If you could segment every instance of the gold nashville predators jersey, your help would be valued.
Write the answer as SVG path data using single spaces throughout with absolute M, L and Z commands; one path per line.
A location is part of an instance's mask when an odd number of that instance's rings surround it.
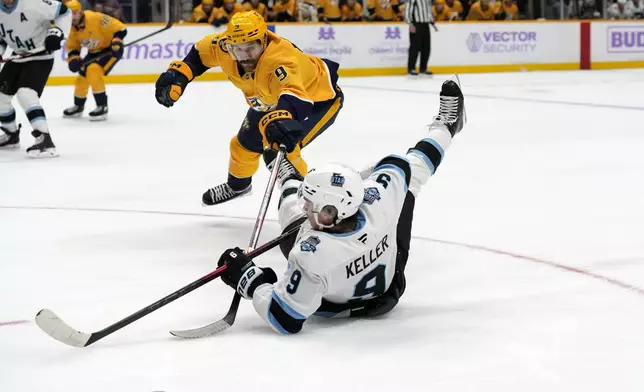
M 67 52 L 78 51 L 83 47 L 87 47 L 90 53 L 94 52 L 98 52 L 109 47 L 114 34 L 120 31 L 125 30 L 126 26 L 118 20 L 102 13 L 91 11 L 84 11 L 85 17 L 83 23 L 79 28 L 72 26 L 67 42 Z
M 267 46 L 260 58 L 254 72 L 246 73 L 228 53 L 225 43 L 227 33 L 212 34 L 205 37 L 194 45 L 204 66 L 210 68 L 220 66 L 231 82 L 242 91 L 249 105 L 257 111 L 270 111 L 276 108 L 280 96 L 287 94 L 309 103 L 324 101 L 334 98 L 336 94 L 329 69 L 326 63 L 320 58 L 304 53 L 289 41 L 269 31 L 267 35 Z

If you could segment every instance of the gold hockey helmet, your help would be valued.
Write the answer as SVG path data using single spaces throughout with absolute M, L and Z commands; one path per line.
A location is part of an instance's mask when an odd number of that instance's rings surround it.
M 252 42 L 259 39 L 264 45 L 267 29 L 267 24 L 261 15 L 255 11 L 247 11 L 245 12 L 238 12 L 232 17 L 227 26 L 226 34 L 228 43 L 233 45 L 238 44 Z
M 65 1 L 65 6 L 71 11 L 80 11 L 82 10 L 82 6 L 80 2 L 77 0 L 70 0 L 66 2 Z

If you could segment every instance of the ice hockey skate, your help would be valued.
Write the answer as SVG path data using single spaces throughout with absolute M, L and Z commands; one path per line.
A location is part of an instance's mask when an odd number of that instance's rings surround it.
M 20 125 L 15 132 L 10 132 L 6 127 L 0 127 L 0 149 L 14 149 L 19 148 L 20 144 L 20 140 L 19 136 L 20 132 Z
M 55 146 L 49 133 L 43 133 L 36 130 L 31 133 L 36 139 L 33 146 L 32 146 L 27 149 L 27 153 L 28 157 L 33 158 L 54 158 L 59 156 L 56 151 Z
M 252 188 L 252 185 L 250 185 L 246 188 L 240 191 L 236 191 L 227 183 L 223 183 L 207 190 L 202 196 L 202 202 L 203 206 L 210 206 L 219 204 L 224 203 L 238 197 L 243 196 L 249 194 Z
M 77 105 L 73 105 L 63 111 L 63 116 L 66 118 L 77 118 L 81 117 L 85 107 Z
M 280 163 L 278 170 L 278 181 L 282 183 L 289 179 L 293 178 L 301 181 L 303 177 L 287 158 L 286 155 Z M 278 152 L 274 149 L 268 148 L 263 151 L 263 158 L 266 166 L 269 171 L 273 170 L 274 165 Z
M 107 105 L 98 105 L 94 110 L 89 113 L 89 120 L 92 121 L 102 121 L 107 119 L 108 109 Z
M 466 115 L 464 105 L 464 98 L 462 93 L 458 76 L 454 75 L 453 77 L 443 82 L 440 94 L 440 103 L 439 112 L 430 126 L 430 129 L 439 126 L 445 126 L 453 136 L 460 132 L 466 122 Z

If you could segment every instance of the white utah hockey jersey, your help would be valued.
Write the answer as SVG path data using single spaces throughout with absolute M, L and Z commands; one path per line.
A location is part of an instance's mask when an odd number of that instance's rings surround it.
M 45 38 L 53 23 L 67 35 L 71 26 L 71 13 L 61 2 L 54 0 L 15 0 L 14 5 L 10 8 L 5 7 L 3 2 L 0 2 L 0 56 L 9 46 L 16 54 L 25 53 L 36 53 L 44 51 Z M 44 52 L 43 55 L 33 56 L 23 59 L 16 60 L 13 62 L 21 62 L 54 58 L 53 54 Z
M 307 318 L 316 313 L 323 299 L 338 304 L 345 304 L 352 301 L 369 299 L 381 295 L 389 288 L 395 273 L 397 250 L 396 230 L 401 210 L 408 190 L 416 195 L 441 162 L 444 152 L 451 142 L 451 134 L 445 129 L 435 129 L 404 157 L 392 155 L 385 158 L 378 163 L 371 174 L 364 182 L 364 198 L 358 213 L 357 227 L 352 232 L 337 234 L 314 230 L 307 219 L 301 226 L 295 243 L 289 255 L 287 272 L 274 284 L 261 284 L 254 292 L 253 301 L 256 312 L 278 332 L 285 334 L 298 332 Z M 304 216 L 297 194 L 301 181 L 290 180 L 283 183 L 279 209 L 280 226 L 285 229 L 291 222 Z M 315 314 L 328 317 L 335 314 Z

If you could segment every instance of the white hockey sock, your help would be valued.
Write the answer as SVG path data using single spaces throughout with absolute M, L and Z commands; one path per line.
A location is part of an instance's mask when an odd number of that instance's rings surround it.
M 0 124 L 10 132 L 17 132 L 17 126 L 15 120 L 15 111 L 12 105 L 12 96 L 0 93 Z
M 20 104 L 24 110 L 33 129 L 45 133 L 49 133 L 49 130 L 44 110 L 40 105 L 40 101 L 37 93 L 35 90 L 27 88 L 20 88 L 17 92 L 17 97 Z

